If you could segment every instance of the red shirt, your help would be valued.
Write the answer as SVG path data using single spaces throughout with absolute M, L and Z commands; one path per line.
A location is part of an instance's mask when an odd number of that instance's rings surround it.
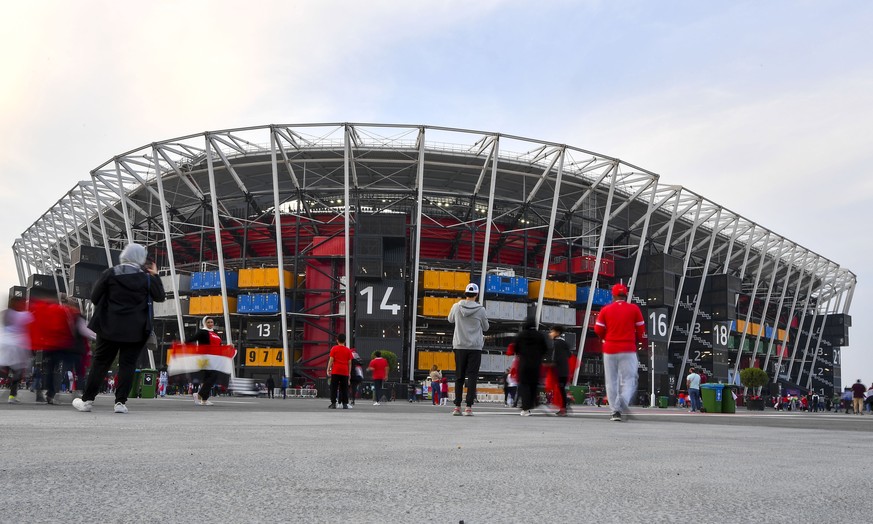
M 379 357 L 374 358 L 367 367 L 372 369 L 373 377 L 374 380 L 384 380 L 387 378 L 388 362 L 385 358 Z
M 595 332 L 603 341 L 603 353 L 610 354 L 629 352 L 635 352 L 637 348 L 637 341 L 642 340 L 645 334 L 645 323 L 640 309 L 637 305 L 628 303 L 623 300 L 618 300 L 600 309 L 594 328 Z
M 353 355 L 351 349 L 343 345 L 335 345 L 330 351 L 330 357 L 334 359 L 331 369 L 331 374 L 336 375 L 349 376 L 350 372 L 350 363 L 353 358 Z

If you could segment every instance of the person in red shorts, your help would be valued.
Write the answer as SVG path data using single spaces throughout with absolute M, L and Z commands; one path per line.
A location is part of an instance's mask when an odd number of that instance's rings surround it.
M 598 315 L 594 328 L 596 334 L 603 342 L 604 373 L 608 399 L 613 411 L 610 421 L 622 421 L 622 412 L 626 412 L 630 401 L 636 393 L 638 372 L 637 346 L 642 343 L 645 332 L 645 323 L 639 306 L 627 302 L 628 288 L 622 284 L 617 284 L 612 287 L 613 302 L 602 309 Z
M 345 334 L 340 333 L 337 337 L 337 344 L 331 348 L 327 369 L 327 375 L 331 377 L 330 386 L 331 402 L 328 409 L 336 409 L 338 399 L 342 404 L 343 409 L 348 409 L 349 380 L 352 369 L 353 352 L 345 345 L 346 339 Z
M 374 406 L 379 406 L 384 382 L 387 378 L 388 370 L 388 361 L 382 357 L 380 351 L 373 352 L 373 357 L 368 366 L 367 370 L 372 373 L 374 382 Z

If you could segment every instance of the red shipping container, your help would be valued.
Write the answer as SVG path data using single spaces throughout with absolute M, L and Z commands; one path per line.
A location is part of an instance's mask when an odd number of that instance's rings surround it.
M 345 239 L 343 235 L 331 237 L 319 236 L 313 237 L 313 243 L 312 256 L 345 256 Z

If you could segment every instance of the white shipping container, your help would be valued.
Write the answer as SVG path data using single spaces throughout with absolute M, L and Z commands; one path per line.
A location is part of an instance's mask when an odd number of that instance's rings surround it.
M 153 307 L 154 317 L 159 318 L 167 318 L 176 317 L 176 300 L 167 298 L 164 302 L 154 302 Z M 190 305 L 188 297 L 179 297 L 179 303 L 183 316 L 189 315 L 189 307 Z

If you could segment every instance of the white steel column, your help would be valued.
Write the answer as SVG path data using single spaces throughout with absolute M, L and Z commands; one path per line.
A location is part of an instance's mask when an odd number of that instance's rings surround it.
M 636 254 L 633 270 L 629 284 L 629 299 L 633 296 L 639 268 L 647 236 L 650 223 L 650 219 L 654 210 L 654 204 L 658 187 L 659 180 L 656 176 L 653 180 L 652 192 L 644 219 Z M 582 330 L 587 330 L 587 325 L 584 325 Z
M 410 353 L 409 376 L 411 381 L 414 375 L 417 352 L 416 344 L 417 326 L 418 284 L 419 283 L 420 263 L 423 197 L 425 146 L 425 127 L 420 127 L 418 139 L 417 192 L 415 242 L 414 266 L 412 278 L 413 290 L 411 335 L 410 340 Z
M 232 328 L 230 320 L 227 296 L 227 286 L 222 242 L 218 207 L 217 190 L 215 182 L 214 166 L 212 148 L 209 133 L 204 133 L 208 176 L 210 188 L 211 208 L 213 219 L 213 227 L 216 245 L 216 252 L 219 269 L 219 274 L 226 335 L 226 345 L 233 345 Z M 231 368 L 231 378 L 235 377 L 235 370 L 233 365 Z
M 277 142 L 275 129 L 272 125 L 270 129 L 271 159 L 274 213 L 276 236 L 277 259 L 279 283 L 279 298 L 280 306 L 283 352 L 284 356 L 283 360 L 285 375 L 290 381 L 292 377 L 291 370 L 291 358 L 288 341 L 287 315 L 284 273 L 284 259 L 281 218 L 278 173 L 277 154 L 276 150 Z M 292 278 L 296 284 L 296 274 Z
M 170 270 L 171 282 L 174 304 L 175 304 L 177 325 L 179 330 L 179 338 L 181 343 L 185 344 L 185 335 L 184 324 L 181 307 L 172 241 L 170 229 L 170 221 L 167 209 L 168 203 L 165 197 L 163 182 L 163 176 L 160 169 L 158 149 L 156 144 L 152 144 L 152 150 L 156 181 L 160 202 L 162 222 L 164 236 Z
M 344 127 L 344 227 L 344 237 L 345 255 L 344 259 L 346 280 L 345 293 L 346 308 L 345 311 L 345 323 L 346 343 L 351 347 L 352 345 L 351 330 L 351 312 L 353 308 L 351 300 L 351 288 L 353 284 L 350 261 L 351 254 L 350 249 L 350 170 L 351 148 L 350 126 L 347 123 Z M 360 215 L 356 209 L 356 222 Z
M 797 245 L 795 244 L 792 248 L 788 263 L 778 304 L 776 316 L 773 328 L 767 344 L 766 355 L 762 369 L 767 370 L 768 368 L 774 341 L 778 335 L 779 327 L 779 321 L 783 308 L 789 282 L 796 260 L 796 255 Z M 786 324 L 786 334 L 787 328 L 790 323 L 790 315 Z M 776 373 L 778 374 L 778 368 Z
M 121 202 L 127 236 L 128 243 L 134 243 L 134 238 L 125 196 L 125 189 L 121 175 L 119 162 L 117 157 L 115 157 L 114 162 L 116 174 L 118 180 L 119 194 Z
M 783 251 L 785 243 L 784 236 L 780 241 L 777 250 L 777 254 L 774 258 L 773 268 L 771 275 L 770 282 L 764 302 L 764 306 L 761 318 L 761 324 L 762 328 L 766 325 L 768 311 L 774 285 L 781 260 L 784 253 Z M 762 329 L 756 334 L 754 345 L 750 359 L 751 363 L 757 357 L 758 348 L 761 343 L 762 333 L 766 329 Z M 779 312 L 777 311 L 775 323 L 778 324 L 778 320 Z M 766 365 L 762 365 L 761 369 L 766 371 Z M 774 334 L 776 331 L 776 327 L 772 327 Z
M 769 249 L 771 232 L 767 231 L 759 256 L 759 262 L 754 281 L 752 291 L 750 295 L 749 303 L 740 340 L 737 357 L 734 367 L 734 376 L 737 376 L 742 357 L 743 347 L 746 338 L 754 307 L 754 301 L 757 294 L 757 289 L 763 268 L 766 263 L 766 256 Z M 750 367 L 754 367 L 752 362 L 750 360 Z M 744 394 L 748 389 L 744 388 Z
M 535 323 L 538 328 L 541 321 L 545 289 L 548 273 L 552 242 L 554 237 L 554 229 L 560 193 L 566 149 L 562 147 L 559 152 L 558 162 L 558 166 L 547 234 L 537 303 L 535 313 Z M 604 220 L 608 223 L 609 206 L 608 204 L 604 214 Z M 613 190 L 610 188 L 610 199 Z M 593 294 L 589 294 L 589 298 L 593 298 Z M 599 265 L 599 258 L 595 265 Z M 599 268 L 595 267 L 595 274 Z M 614 187 L 614 178 L 611 187 Z
M 483 298 L 485 293 L 485 283 L 487 272 L 487 265 L 490 252 L 490 243 L 493 215 L 493 207 L 496 184 L 499 149 L 499 135 L 493 137 L 491 155 L 491 175 L 487 214 L 486 217 L 486 225 L 479 288 L 480 290 L 478 298 L 479 302 L 483 302 Z M 560 172 L 559 170 L 556 194 L 560 184 Z M 547 253 L 550 246 L 550 244 L 547 244 Z
M 804 272 L 806 269 L 807 261 L 810 251 L 804 250 L 803 259 L 799 266 L 799 273 L 795 287 L 792 303 L 787 319 L 786 326 L 786 339 L 790 333 L 791 323 L 794 316 L 799 296 L 799 292 L 802 284 Z M 785 340 L 780 348 L 778 361 L 775 370 L 777 379 L 781 379 L 781 369 L 784 355 L 787 351 L 789 341 Z M 786 283 L 790 280 L 786 276 Z M 798 334 L 801 327 L 798 325 Z
M 594 289 L 598 278 L 606 237 L 618 173 L 618 161 L 614 161 L 609 171 L 612 174 L 608 191 L 606 204 L 604 210 L 604 218 L 601 228 L 597 251 L 592 276 L 585 313 L 583 318 L 581 339 L 577 353 L 577 366 L 573 378 L 573 385 L 577 385 L 587 333 L 587 328 L 590 317 L 593 304 Z M 544 281 L 540 288 L 540 303 L 541 305 L 545 285 Z M 544 271 L 548 266 L 548 260 L 544 259 Z
M 94 195 L 101 231 L 103 238 L 104 249 L 108 267 L 112 267 L 112 261 L 109 243 L 109 237 L 106 229 L 105 220 L 97 187 L 98 180 L 94 172 L 91 173 L 92 179 L 91 187 Z
M 807 289 L 806 297 L 798 326 L 788 370 L 787 372 L 788 380 L 794 381 L 791 375 L 796 358 L 797 351 L 799 347 L 799 342 L 802 337 L 806 315 L 809 310 L 809 306 L 812 296 L 813 287 L 818 269 L 822 263 L 821 257 L 817 256 L 815 263 L 809 273 L 809 283 Z

